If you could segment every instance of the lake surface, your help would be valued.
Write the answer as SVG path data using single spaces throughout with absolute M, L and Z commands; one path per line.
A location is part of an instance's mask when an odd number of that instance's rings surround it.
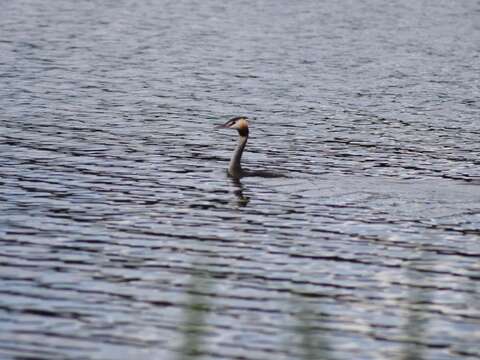
M 0 17 L 0 359 L 177 359 L 192 338 L 188 328 L 197 301 L 204 304 L 196 324 L 205 328 L 199 341 L 203 359 L 301 359 L 310 345 L 315 358 L 354 359 L 476 359 L 480 358 L 480 2 L 476 1 L 237 1 L 41 1 L 4 1 Z M 249 177 L 235 183 L 224 173 L 237 136 L 234 132 L 212 129 L 237 114 L 253 117 L 244 167 L 283 173 L 279 178 Z

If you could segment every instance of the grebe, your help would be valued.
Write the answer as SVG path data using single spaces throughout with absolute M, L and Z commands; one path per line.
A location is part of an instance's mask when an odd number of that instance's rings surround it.
M 249 127 L 248 118 L 244 116 L 238 116 L 240 117 L 235 117 L 229 120 L 223 125 L 216 126 L 217 129 L 225 128 L 234 129 L 238 131 L 239 136 L 239 140 L 229 163 L 228 171 L 228 175 L 233 178 L 238 179 L 245 176 L 274 177 L 282 177 L 282 175 L 277 174 L 268 172 L 260 171 L 256 171 L 252 172 L 243 170 L 241 166 L 241 158 L 247 142 L 249 134 Z
M 241 165 L 241 158 L 248 139 L 249 132 L 248 121 L 247 117 L 241 116 L 228 120 L 225 124 L 217 126 L 216 128 L 228 128 L 237 130 L 239 135 L 239 140 L 230 161 L 228 169 L 228 173 L 231 177 L 236 178 L 241 178 L 244 174 Z

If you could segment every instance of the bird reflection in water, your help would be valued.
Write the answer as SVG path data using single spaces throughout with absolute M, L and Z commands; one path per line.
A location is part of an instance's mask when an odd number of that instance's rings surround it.
M 231 181 L 233 185 L 233 194 L 236 196 L 237 200 L 237 205 L 240 207 L 244 207 L 249 203 L 250 199 L 251 198 L 245 195 L 244 194 L 244 187 L 239 178 L 230 178 Z

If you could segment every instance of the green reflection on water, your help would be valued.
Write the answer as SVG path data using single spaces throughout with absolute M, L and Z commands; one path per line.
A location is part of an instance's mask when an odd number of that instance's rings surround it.
M 280 336 L 289 339 L 286 344 L 290 347 L 278 350 L 285 355 L 280 359 L 321 360 L 334 360 L 335 347 L 332 342 L 327 316 L 322 310 L 320 304 L 310 302 L 302 295 L 302 291 L 292 290 L 291 313 L 295 324 L 287 328 Z M 213 294 L 215 284 L 210 272 L 200 267 L 194 267 L 190 281 L 187 286 L 187 299 L 183 313 L 183 321 L 181 327 L 182 341 L 177 353 L 177 360 L 190 360 L 199 359 L 206 353 L 207 337 L 209 326 L 207 322 L 207 317 L 212 310 L 211 297 L 205 294 Z M 423 352 L 428 343 L 428 331 L 429 311 L 432 295 L 421 283 L 427 280 L 419 277 L 418 271 L 409 266 L 406 272 L 406 276 L 409 280 L 405 318 L 405 323 L 399 335 L 399 341 L 402 345 L 394 358 L 404 360 L 423 360 L 425 357 Z
M 207 272 L 195 267 L 195 270 L 192 275 L 190 282 L 187 287 L 187 291 L 188 297 L 184 312 L 184 322 L 181 327 L 182 339 L 182 344 L 179 349 L 178 360 L 188 360 L 197 359 L 204 353 L 203 345 L 208 326 L 206 322 L 206 317 L 210 310 L 210 305 L 207 298 L 204 294 L 213 285 L 208 277 Z

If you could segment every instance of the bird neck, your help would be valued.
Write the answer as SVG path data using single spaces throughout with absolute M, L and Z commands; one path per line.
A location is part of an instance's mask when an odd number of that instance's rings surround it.
M 242 174 L 241 163 L 241 158 L 246 144 L 248 139 L 248 128 L 246 132 L 239 132 L 240 137 L 234 152 L 230 160 L 228 172 L 233 177 L 238 177 Z

